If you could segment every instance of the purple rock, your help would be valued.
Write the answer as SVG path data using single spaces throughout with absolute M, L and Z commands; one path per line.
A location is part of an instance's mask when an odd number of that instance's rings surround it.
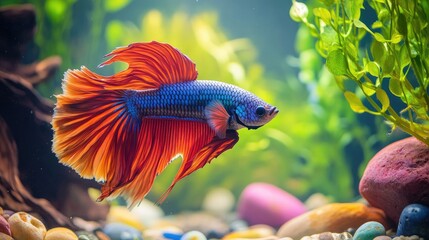
M 254 183 L 249 185 L 243 190 L 238 203 L 238 214 L 240 218 L 248 222 L 249 225 L 264 224 L 277 228 L 279 227 L 289 220 L 306 212 L 307 210 L 304 204 L 298 199 L 292 195 L 277 187 L 266 183 Z
M 362 196 L 373 206 L 382 209 L 388 217 L 398 223 L 401 212 L 408 205 L 417 202 L 425 205 L 429 205 L 429 147 L 423 143 L 414 138 L 409 138 L 393 143 L 383 149 L 374 156 L 368 164 L 360 183 L 359 189 Z

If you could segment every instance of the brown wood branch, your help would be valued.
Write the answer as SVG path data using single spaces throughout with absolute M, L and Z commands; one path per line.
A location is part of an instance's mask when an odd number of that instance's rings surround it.
M 70 220 L 58 211 L 47 200 L 34 198 L 23 185 L 19 178 L 18 165 L 18 154 L 16 144 L 5 120 L 0 115 L 0 204 L 2 207 L 16 211 L 25 211 L 35 215 L 42 219 L 47 226 L 66 226 L 74 229 L 76 228 Z
M 36 21 L 34 6 L 26 4 L 0 8 L 0 61 L 0 207 L 16 211 L 25 211 L 40 217 L 48 227 L 63 226 L 76 229 L 69 217 L 78 217 L 88 220 L 104 221 L 110 208 L 106 205 L 96 203 L 89 198 L 88 187 L 100 187 L 95 181 L 85 180 L 81 178 L 72 170 L 58 163 L 58 159 L 51 150 L 51 144 L 53 133 L 50 125 L 54 106 L 53 102 L 40 96 L 33 86 L 53 76 L 61 63 L 61 58 L 56 56 L 51 57 L 25 65 L 21 63 L 27 43 L 33 40 L 35 31 Z

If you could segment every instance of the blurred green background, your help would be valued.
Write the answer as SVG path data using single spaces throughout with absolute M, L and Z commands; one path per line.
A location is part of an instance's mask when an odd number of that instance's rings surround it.
M 157 41 L 170 43 L 187 55 L 196 63 L 200 79 L 212 79 L 232 83 L 252 92 L 280 109 L 278 116 L 266 126 L 255 131 L 241 130 L 238 144 L 205 167 L 178 183 L 162 206 L 169 212 L 199 209 L 206 192 L 215 187 L 229 188 L 237 198 L 245 186 L 253 182 L 266 182 L 274 184 L 304 200 L 313 193 L 319 192 L 330 196 L 336 201 L 350 201 L 360 197 L 357 188 L 361 174 L 367 162 L 378 149 L 401 136 L 388 135 L 388 130 L 382 120 L 368 115 L 357 115 L 352 112 L 329 72 L 323 67 L 324 63 L 314 49 L 314 43 L 305 28 L 301 28 L 289 18 L 290 1 L 280 0 L 263 1 L 257 0 L 184 0 L 178 1 L 162 0 L 51 0 L 15 1 L 3 0 L 0 5 L 31 3 L 36 7 L 38 15 L 38 26 L 35 42 L 28 47 L 28 53 L 23 60 L 28 62 L 51 55 L 60 55 L 63 60 L 62 69 L 53 80 L 38 87 L 41 94 L 55 101 L 54 94 L 61 92 L 62 73 L 69 68 L 79 68 L 82 64 L 101 74 L 112 74 L 125 66 L 118 64 L 96 70 L 97 65 L 103 61 L 103 56 L 114 48 L 134 42 Z M 180 163 L 176 160 L 157 180 L 148 198 L 155 202 L 169 186 Z

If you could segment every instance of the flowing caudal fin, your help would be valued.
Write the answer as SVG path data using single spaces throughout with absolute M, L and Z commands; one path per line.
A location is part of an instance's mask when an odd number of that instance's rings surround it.
M 65 73 L 63 81 L 63 94 L 57 96 L 57 102 L 52 123 L 54 131 L 53 150 L 63 164 L 70 166 L 84 177 L 91 178 L 104 182 L 100 200 L 123 193 L 128 196 L 132 204 L 138 203 L 149 191 L 155 178 L 175 156 L 181 154 L 183 158 L 182 166 L 169 191 L 177 181 L 199 168 L 224 151 L 232 147 L 239 137 L 229 134 L 223 140 L 216 137 L 214 132 L 205 122 L 183 121 L 168 119 L 159 119 L 139 118 L 127 110 L 127 91 L 156 89 L 165 84 L 196 80 L 197 74 L 194 63 L 176 49 L 167 44 L 153 42 L 149 43 L 136 43 L 123 48 L 119 48 L 108 54 L 111 58 L 105 62 L 101 66 L 117 61 L 127 62 L 129 68 L 112 76 L 101 76 L 83 67 L 79 70 L 70 70 Z

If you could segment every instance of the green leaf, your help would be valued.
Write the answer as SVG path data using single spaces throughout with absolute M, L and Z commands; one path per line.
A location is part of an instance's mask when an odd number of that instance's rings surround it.
M 403 96 L 403 92 L 402 92 L 400 80 L 397 78 L 392 77 L 389 81 L 389 89 L 392 94 L 398 97 L 399 97 Z
M 329 7 L 330 6 L 334 3 L 335 3 L 336 0 L 318 0 L 324 4 L 324 5 Z
M 104 7 L 106 11 L 111 12 L 115 12 L 123 8 L 128 5 L 131 1 L 129 0 L 104 0 Z
M 380 72 L 380 70 L 379 65 L 375 62 L 368 62 L 366 66 L 365 66 L 367 71 L 373 76 L 378 77 Z
M 388 108 L 390 106 L 390 102 L 389 98 L 387 94 L 384 90 L 379 88 L 379 89 L 376 90 L 376 96 L 378 100 L 379 100 L 382 105 L 382 107 L 381 112 L 385 112 Z
M 383 26 L 382 22 L 378 21 L 375 21 L 372 25 L 372 27 L 373 29 L 382 28 Z
M 361 10 L 359 9 L 363 8 L 363 0 L 357 0 L 351 1 L 344 1 L 344 5 L 345 11 L 347 15 L 350 19 L 358 19 L 360 18 Z
M 402 39 L 404 37 L 400 34 L 396 33 L 394 33 L 391 39 L 391 42 L 395 44 L 399 43 Z
M 375 39 L 379 42 L 386 42 L 386 40 L 383 36 L 382 34 L 378 33 L 374 33 L 374 35 L 373 35 Z
M 364 29 L 368 32 L 372 34 L 373 32 L 362 22 L 358 19 L 355 19 L 354 18 L 353 23 L 355 26 L 355 27 Z
M 348 41 L 347 41 L 346 45 L 346 49 L 348 54 L 348 56 L 352 56 L 354 60 L 358 58 L 358 51 L 354 44 Z
M 363 104 L 361 100 L 353 93 L 349 91 L 347 91 L 343 93 L 350 106 L 353 111 L 358 113 L 362 113 L 368 110 Z
M 371 46 L 371 53 L 373 57 L 374 61 L 376 61 L 379 65 L 382 63 L 384 55 L 385 55 L 386 49 L 383 43 L 377 41 L 373 41 L 372 45 Z
M 326 24 L 328 24 L 330 23 L 331 15 L 329 11 L 325 8 L 314 8 L 313 10 L 313 14 L 318 17 L 322 19 Z
M 375 85 L 369 82 L 364 82 L 362 85 L 362 89 L 364 93 L 368 96 L 372 96 L 376 91 L 376 89 Z
M 335 75 L 346 75 L 348 72 L 347 64 L 347 60 L 342 50 L 340 49 L 336 49 L 336 50 L 329 52 L 326 61 L 326 65 L 330 72 Z
M 390 14 L 388 10 L 384 8 L 380 10 L 378 14 L 378 18 L 380 22 L 384 22 L 390 19 Z
M 400 13 L 398 15 L 398 25 L 397 30 L 398 28 L 399 33 L 405 36 L 406 36 L 408 31 L 407 30 L 407 22 L 405 17 L 404 14 Z
M 406 45 L 403 45 L 400 50 L 400 63 L 401 69 L 402 69 L 410 64 L 410 57 L 408 52 L 407 47 Z
M 343 91 L 345 91 L 345 84 L 346 78 L 341 76 L 334 76 L 334 78 L 336 82 L 338 87 Z
M 383 63 L 382 64 L 382 68 L 383 76 L 389 75 L 393 70 L 395 66 L 395 58 L 391 55 L 387 55 Z

